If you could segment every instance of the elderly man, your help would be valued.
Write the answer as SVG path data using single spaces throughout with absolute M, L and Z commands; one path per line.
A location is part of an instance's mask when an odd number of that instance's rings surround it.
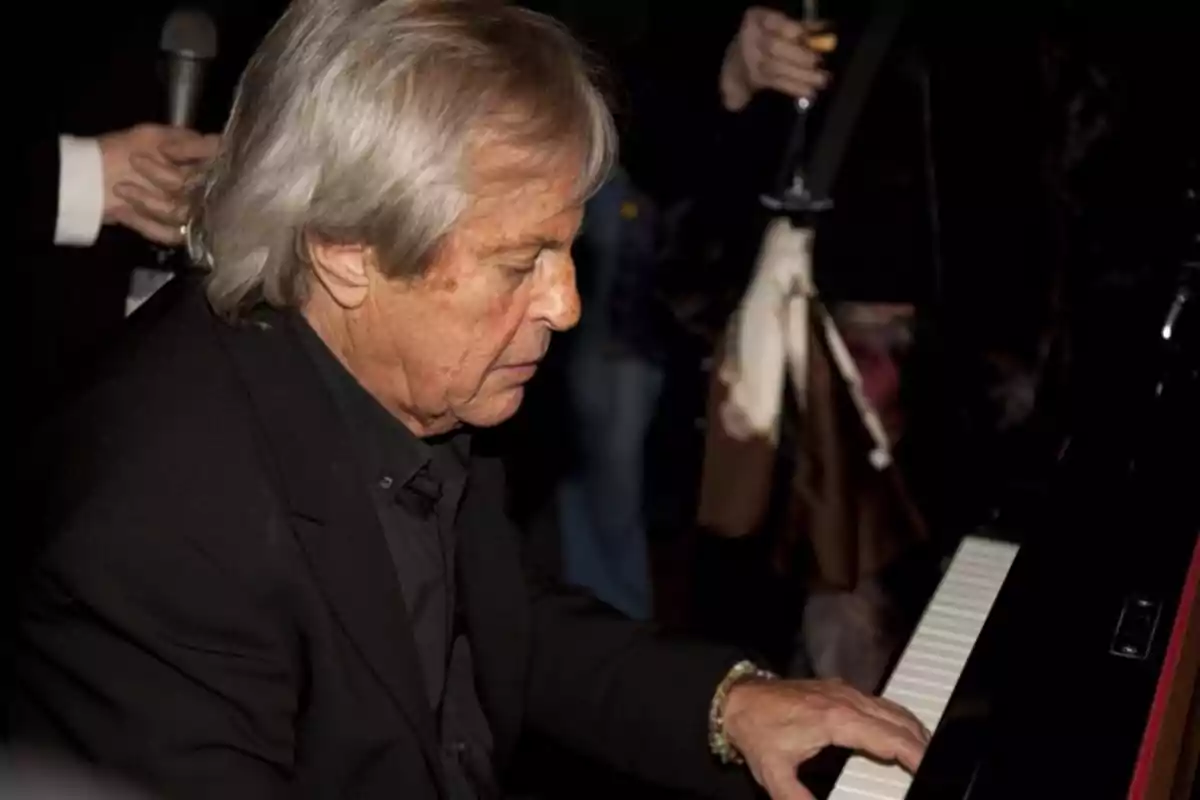
M 583 596 L 564 592 L 522 569 L 518 537 L 502 514 L 502 481 L 493 459 L 471 450 L 466 429 L 497 424 L 512 416 L 554 333 L 574 325 L 580 314 L 570 255 L 584 200 L 611 164 L 613 124 L 571 37 L 543 17 L 496 3 L 398 0 L 358 4 L 308 1 L 290 7 L 251 62 L 195 218 L 195 247 L 212 268 L 204 291 L 186 292 L 66 419 L 67 469 L 54 483 L 54 536 L 35 562 L 22 608 L 11 729 L 24 744 L 70 750 L 170 798 L 479 798 L 499 796 L 517 737 L 531 729 L 646 781 L 709 796 L 747 796 L 754 776 L 778 800 L 808 797 L 795 778 L 795 765 L 833 743 L 916 767 L 928 735 L 907 712 L 837 684 L 776 681 L 730 650 L 667 641 Z

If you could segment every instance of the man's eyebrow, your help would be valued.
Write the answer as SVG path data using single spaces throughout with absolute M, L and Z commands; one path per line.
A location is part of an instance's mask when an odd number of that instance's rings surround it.
M 567 242 L 555 237 L 538 236 L 514 241 L 505 242 L 487 249 L 482 254 L 486 257 L 528 251 L 539 251 L 544 249 L 561 250 L 568 246 Z

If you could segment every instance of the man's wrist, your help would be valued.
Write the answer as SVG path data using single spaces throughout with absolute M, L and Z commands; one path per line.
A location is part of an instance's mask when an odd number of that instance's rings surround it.
M 743 660 L 733 666 L 718 685 L 715 691 L 710 705 L 709 720 L 709 744 L 711 752 L 724 764 L 739 764 L 744 762 L 742 756 L 727 734 L 726 725 L 728 714 L 729 697 L 738 686 L 749 681 L 766 681 L 777 680 L 779 676 L 760 667 L 751 661 Z

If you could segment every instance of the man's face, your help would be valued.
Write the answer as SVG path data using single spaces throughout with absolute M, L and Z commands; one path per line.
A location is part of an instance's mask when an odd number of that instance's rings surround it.
M 493 426 L 513 416 L 523 399 L 524 387 L 545 355 L 553 332 L 572 328 L 581 316 L 570 249 L 581 222 L 582 210 L 577 195 L 574 171 L 568 169 L 494 189 L 476 200 L 423 276 L 415 280 L 374 280 L 352 341 L 356 373 L 382 401 L 425 436 L 462 425 Z

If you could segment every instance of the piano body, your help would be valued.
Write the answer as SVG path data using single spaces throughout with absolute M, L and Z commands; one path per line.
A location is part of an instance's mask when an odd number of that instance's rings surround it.
M 1152 519 L 1117 521 L 1140 533 L 1146 548 L 1103 552 L 1087 548 L 1088 522 L 1060 520 L 1079 535 L 1060 537 L 1054 547 L 975 535 L 964 539 L 882 694 L 908 706 L 936 733 L 919 773 L 913 779 L 899 768 L 851 756 L 830 796 L 830 800 L 894 800 L 1048 798 L 1163 800 L 1189 797 L 1200 726 L 1196 680 L 1200 659 L 1200 542 L 1195 531 L 1151 532 Z
M 912 778 L 899 768 L 852 755 L 835 784 L 829 800 L 1008 800 L 1019 798 L 1178 800 L 1192 796 L 1200 739 L 1200 474 L 1191 460 L 1177 485 L 1156 476 L 1155 485 L 1185 501 L 1168 510 L 1152 492 L 1132 497 L 1081 482 L 1018 534 L 1011 528 L 999 528 L 964 538 L 881 694 L 912 709 L 935 734 L 919 772 Z
M 832 800 L 1014 800 L 1018 798 L 1176 800 L 1200 796 L 1195 776 L 1200 755 L 1200 376 L 1200 257 L 1187 260 L 1156 337 L 1162 341 L 1154 358 L 1141 351 L 1140 378 L 1118 368 L 1108 372 L 1134 384 L 1135 404 L 1096 401 L 1059 463 L 1051 483 L 1025 511 L 963 540 L 881 693 L 913 709 L 935 734 L 917 775 L 851 755 L 828 796 Z

